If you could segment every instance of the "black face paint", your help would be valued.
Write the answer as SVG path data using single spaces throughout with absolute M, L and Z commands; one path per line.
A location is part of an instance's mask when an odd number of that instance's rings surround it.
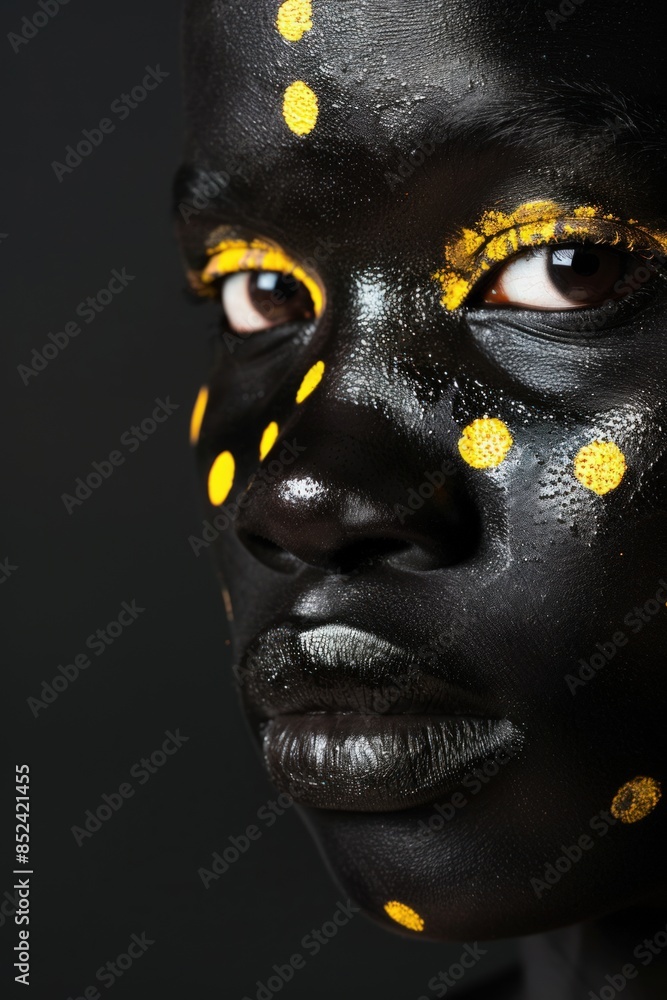
M 664 45 L 625 3 L 578 9 L 561 21 L 519 3 L 419 2 L 313 4 L 312 16 L 275 23 L 280 4 L 224 5 L 192 0 L 185 19 L 189 152 L 177 186 L 177 205 L 204 191 L 197 214 L 181 221 L 182 243 L 194 289 L 223 295 L 226 318 L 194 435 L 211 531 L 200 547 L 211 545 L 231 601 L 241 695 L 272 778 L 296 799 L 349 895 L 385 925 L 427 937 L 464 940 L 533 933 L 624 907 L 663 885 L 665 732 L 667 612 L 667 525 L 665 517 L 666 297 L 661 254 L 666 242 Z

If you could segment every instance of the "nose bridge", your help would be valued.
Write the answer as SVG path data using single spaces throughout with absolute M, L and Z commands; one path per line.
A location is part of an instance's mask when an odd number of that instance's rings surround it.
M 413 569 L 431 569 L 457 561 L 473 546 L 478 533 L 475 508 L 467 495 L 454 452 L 457 436 L 451 415 L 451 387 L 436 409 L 420 396 L 419 379 L 402 371 L 395 353 L 379 352 L 362 332 L 352 352 L 337 340 L 328 358 L 317 361 L 308 370 L 296 395 L 295 409 L 284 424 L 285 434 L 293 436 L 299 447 L 298 459 L 287 466 L 276 462 L 276 474 L 269 483 L 259 476 L 251 485 L 237 527 L 238 538 L 257 558 L 284 571 L 304 563 L 347 573 L 356 566 L 378 560 Z

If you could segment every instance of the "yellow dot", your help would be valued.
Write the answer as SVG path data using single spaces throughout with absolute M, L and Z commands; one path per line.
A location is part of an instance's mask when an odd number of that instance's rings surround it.
M 318 100 L 316 95 L 310 87 L 303 81 L 295 81 L 286 88 L 283 98 L 283 116 L 289 129 L 297 135 L 305 135 L 312 131 L 316 123 L 318 115 Z
M 216 505 L 222 505 L 229 494 L 233 484 L 235 469 L 235 464 L 233 456 L 230 451 L 225 451 L 217 456 L 211 467 L 208 478 L 208 493 L 211 504 Z
M 384 910 L 392 920 L 409 929 L 418 932 L 424 930 L 424 920 L 419 914 L 407 905 L 397 901 L 389 901 L 384 906 Z
M 204 416 L 208 402 L 209 392 L 207 387 L 203 386 L 199 391 L 191 416 L 189 438 L 191 444 L 196 444 L 198 440 Z
M 314 390 L 321 381 L 325 368 L 324 361 L 319 361 L 311 367 L 304 377 L 298 390 L 296 396 L 296 404 L 300 403 L 306 399 Z
M 306 32 L 312 28 L 312 0 L 286 0 L 279 8 L 276 20 L 276 26 L 278 31 L 286 40 L 294 42 L 300 40 Z
M 596 439 L 591 443 L 581 448 L 574 459 L 574 473 L 578 481 L 585 487 L 599 495 L 603 495 L 617 487 L 620 483 L 626 470 L 626 461 L 624 455 L 615 443 Z
M 459 451 L 463 459 L 473 468 L 484 469 L 498 466 L 505 458 L 513 443 L 513 438 L 506 424 L 501 419 L 484 417 L 476 419 L 464 428 L 462 435 L 458 443 Z
M 279 430 L 278 424 L 274 421 L 267 425 L 262 435 L 259 448 L 259 457 L 261 462 L 263 460 L 272 448 L 276 441 L 278 436 Z
M 611 807 L 611 812 L 614 817 L 624 823 L 630 824 L 645 818 L 657 805 L 661 797 L 661 787 L 658 781 L 650 777 L 638 776 L 622 786 L 613 799 Z

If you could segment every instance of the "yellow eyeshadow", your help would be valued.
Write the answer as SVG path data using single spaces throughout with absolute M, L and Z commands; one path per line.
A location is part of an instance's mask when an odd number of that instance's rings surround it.
M 211 467 L 208 478 L 208 494 L 211 504 L 217 506 L 223 504 L 232 488 L 235 471 L 235 461 L 230 451 L 224 451 L 216 457 Z
M 614 442 L 597 440 L 581 448 L 574 459 L 574 475 L 583 486 L 599 495 L 604 495 L 617 487 L 622 480 L 627 467 L 625 457 L 622 452 Z
M 308 370 L 304 377 L 298 390 L 296 396 L 296 403 L 299 404 L 305 400 L 314 390 L 320 382 L 322 378 L 325 368 L 324 361 L 319 361 Z
M 191 416 L 189 437 L 190 443 L 194 445 L 198 442 L 199 436 L 209 397 L 209 392 L 207 387 L 203 386 L 199 391 Z
M 569 239 L 590 240 L 608 245 L 621 244 L 629 250 L 638 248 L 661 251 L 667 250 L 667 234 L 628 228 L 634 223 L 621 221 L 598 206 L 582 205 L 573 208 L 559 204 L 551 200 L 536 200 L 522 204 L 513 211 L 490 210 L 484 213 L 473 228 L 463 228 L 456 239 L 445 248 L 445 265 L 432 275 L 441 287 L 441 304 L 450 311 L 461 305 L 478 280 L 494 266 L 509 258 L 521 250 L 565 241 Z
M 259 448 L 259 456 L 261 462 L 263 460 L 273 447 L 277 439 L 279 432 L 278 424 L 274 421 L 273 421 L 267 425 L 262 435 Z
M 384 909 L 388 916 L 397 923 L 411 930 L 418 932 L 423 931 L 425 924 L 424 920 L 415 910 L 403 903 L 393 900 L 384 904 Z
M 467 464 L 476 469 L 485 469 L 495 467 L 503 462 L 513 443 L 513 438 L 506 424 L 497 418 L 484 417 L 476 419 L 464 428 L 458 446 L 461 456 Z
M 303 268 L 279 248 L 259 239 L 249 241 L 238 239 L 227 239 L 222 241 L 209 251 L 211 258 L 199 277 L 205 285 L 209 285 L 218 278 L 241 271 L 271 271 L 291 275 L 306 287 L 311 297 L 316 317 L 321 314 L 323 306 L 323 295 L 320 286 Z
M 308 30 L 312 29 L 312 0 L 286 0 L 280 6 L 276 19 L 276 27 L 279 33 L 287 40 L 293 42 L 299 41 Z
M 310 133 L 315 126 L 318 115 L 318 98 L 312 89 L 303 81 L 295 81 L 286 88 L 283 97 L 283 117 L 289 129 L 294 133 L 301 136 Z
M 621 787 L 613 799 L 610 811 L 615 818 L 626 824 L 634 823 L 645 818 L 657 805 L 662 795 L 660 783 L 655 779 L 643 776 L 638 776 Z

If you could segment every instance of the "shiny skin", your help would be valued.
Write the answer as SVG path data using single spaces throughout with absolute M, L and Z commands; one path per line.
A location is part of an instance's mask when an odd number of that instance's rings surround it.
M 509 210 L 532 198 L 593 205 L 660 230 L 667 228 L 664 44 L 648 13 L 619 2 L 583 6 L 552 28 L 541 5 L 453 0 L 384 0 L 315 5 L 313 28 L 297 43 L 286 43 L 273 28 L 277 3 L 191 1 L 184 19 L 188 148 L 176 191 L 177 205 L 211 173 L 226 171 L 232 180 L 180 233 L 189 269 L 204 267 L 206 241 L 217 227 L 230 224 L 247 236 L 274 240 L 297 260 L 315 260 L 327 302 L 322 318 L 219 344 L 208 380 L 211 394 L 197 450 L 202 486 L 215 455 L 228 448 L 238 463 L 232 500 L 248 489 L 248 502 L 212 548 L 233 605 L 235 654 L 239 663 L 256 634 L 276 624 L 341 622 L 377 634 L 408 649 L 432 649 L 443 674 L 482 697 L 490 718 L 509 718 L 525 736 L 522 752 L 431 837 L 419 837 L 419 820 L 434 815 L 431 807 L 382 814 L 306 809 L 307 820 L 337 877 L 368 914 L 396 930 L 382 909 L 386 899 L 401 899 L 424 917 L 427 938 L 463 940 L 531 934 L 623 909 L 665 885 L 666 804 L 637 825 L 614 824 L 570 871 L 538 898 L 530 883 L 585 833 L 622 784 L 639 774 L 665 780 L 666 611 L 631 628 L 623 619 L 653 596 L 667 570 L 665 414 L 667 296 L 660 277 L 631 298 L 591 336 L 569 315 L 467 305 L 449 312 L 442 307 L 432 272 L 442 264 L 444 246 L 493 206 Z M 628 470 L 619 488 L 599 498 L 572 479 L 572 456 L 597 435 L 616 441 L 626 455 Z M 514 437 L 514 447 L 498 470 L 476 470 L 462 463 L 456 446 L 464 426 L 486 413 L 504 420 Z M 320 97 L 319 121 L 310 136 L 296 137 L 279 113 L 281 92 L 295 79 L 305 79 Z M 280 423 L 280 442 L 296 440 L 304 451 L 269 484 L 256 480 L 260 434 L 271 419 Z M 620 629 L 629 640 L 592 680 L 572 694 L 564 678 Z M 455 464 L 445 486 L 401 524 L 394 509 L 446 459 Z M 304 373 L 321 358 L 327 369 L 318 389 L 298 407 L 293 399 Z M 396 185 L 390 178 L 409 154 L 435 138 L 434 149 Z

